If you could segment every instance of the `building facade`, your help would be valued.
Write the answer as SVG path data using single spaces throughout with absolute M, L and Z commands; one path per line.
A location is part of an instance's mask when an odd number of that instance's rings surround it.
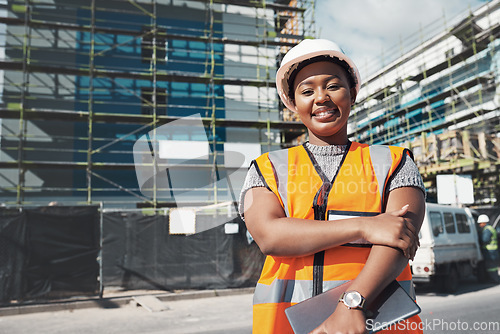
M 438 201 L 437 179 L 442 175 L 468 175 L 474 184 L 474 201 L 455 204 L 489 205 L 497 203 L 500 198 L 499 162 L 500 158 L 500 82 L 499 62 L 500 58 L 500 1 L 494 0 L 445 24 L 445 28 L 427 40 L 421 40 L 420 43 L 365 79 L 357 100 L 357 104 L 351 115 L 349 133 L 355 139 L 373 144 L 393 144 L 412 148 L 428 190 L 428 201 Z
M 300 125 L 287 120 L 280 108 L 274 85 L 276 67 L 287 48 L 314 34 L 312 21 L 314 1 L 265 1 L 139 0 L 135 1 L 57 0 L 39 1 L 9 0 L 2 3 L 3 13 L 0 22 L 3 56 L 0 60 L 1 82 L 0 202 L 9 205 L 46 205 L 51 202 L 70 205 L 100 203 L 106 207 L 175 206 L 181 202 L 187 205 L 207 205 L 236 200 L 244 179 L 249 161 L 262 152 L 277 149 L 304 132 Z M 186 118 L 194 120 L 189 124 L 177 122 Z

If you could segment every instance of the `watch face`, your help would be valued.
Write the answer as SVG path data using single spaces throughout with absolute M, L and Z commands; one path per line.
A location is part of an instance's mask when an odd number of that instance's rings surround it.
M 353 308 L 357 307 L 361 304 L 362 298 L 360 294 L 356 291 L 349 291 L 351 292 L 347 292 L 344 297 L 345 304 L 349 307 Z

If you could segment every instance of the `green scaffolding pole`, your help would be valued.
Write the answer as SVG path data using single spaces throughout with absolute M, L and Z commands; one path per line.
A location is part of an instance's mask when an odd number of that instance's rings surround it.
M 95 0 L 92 0 L 91 5 L 91 29 L 89 57 L 89 88 L 88 111 L 88 140 L 87 163 L 86 173 L 87 187 L 87 204 L 92 204 L 92 159 L 93 125 L 93 90 L 94 68 L 94 58 L 95 36 Z
M 16 204 L 19 205 L 23 204 L 24 200 L 25 174 L 26 171 L 23 163 L 24 161 L 24 150 L 25 152 L 24 144 L 26 136 L 27 126 L 26 122 L 24 119 L 25 104 L 29 88 L 29 75 L 27 68 L 30 62 L 31 34 L 31 26 L 29 23 L 31 19 L 31 7 L 30 0 L 25 0 L 24 12 L 25 18 L 25 29 L 23 39 L 23 82 L 21 94 L 21 102 L 19 107 L 20 111 L 19 121 L 18 164 L 18 182 L 16 192 Z

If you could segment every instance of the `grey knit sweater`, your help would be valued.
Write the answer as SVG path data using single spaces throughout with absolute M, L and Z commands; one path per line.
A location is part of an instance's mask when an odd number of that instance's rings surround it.
M 332 180 L 338 169 L 347 145 L 340 145 L 318 146 L 306 142 L 306 147 L 308 148 L 329 180 Z M 397 188 L 404 187 L 416 187 L 420 189 L 425 193 L 425 189 L 422 178 L 415 163 L 412 159 L 406 159 L 404 164 L 393 177 L 388 185 L 389 192 Z M 253 164 L 248 171 L 240 196 L 239 209 L 239 213 L 243 218 L 243 202 L 246 191 L 252 188 L 265 186 L 259 176 Z

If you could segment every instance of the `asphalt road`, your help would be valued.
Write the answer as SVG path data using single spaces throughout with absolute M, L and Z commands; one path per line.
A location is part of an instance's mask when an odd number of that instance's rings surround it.
M 472 281 L 462 283 L 458 292 L 454 294 L 441 294 L 433 292 L 430 288 L 417 289 L 417 299 L 418 303 L 422 309 L 420 316 L 422 318 L 424 327 L 424 333 L 500 333 L 500 285 L 484 284 L 479 284 Z
M 225 334 L 233 333 L 238 334 L 251 333 L 252 294 L 239 295 L 183 300 L 163 303 L 170 309 L 159 312 L 150 312 L 144 308 L 131 304 L 116 308 L 95 308 L 17 315 L 0 317 L 0 334 L 25 334 L 30 333 L 35 334 L 80 334 L 112 334 L 141 333 L 148 334 L 171 333 L 182 334 L 201 333 L 214 334 L 218 333 Z
M 252 294 L 238 295 L 166 302 L 169 310 L 158 312 L 150 312 L 143 308 L 131 304 L 118 308 L 96 308 L 27 314 L 0 317 L 0 333 L 14 334 L 19 333 L 47 334 L 78 333 L 86 334 L 141 333 L 149 334 L 164 333 L 189 334 L 195 333 L 216 334 L 238 334 L 251 333 L 251 312 Z M 417 288 L 417 298 L 422 310 L 421 314 L 425 333 L 500 333 L 500 285 L 477 284 L 472 282 L 464 282 L 459 291 L 452 295 L 439 294 L 428 288 Z

